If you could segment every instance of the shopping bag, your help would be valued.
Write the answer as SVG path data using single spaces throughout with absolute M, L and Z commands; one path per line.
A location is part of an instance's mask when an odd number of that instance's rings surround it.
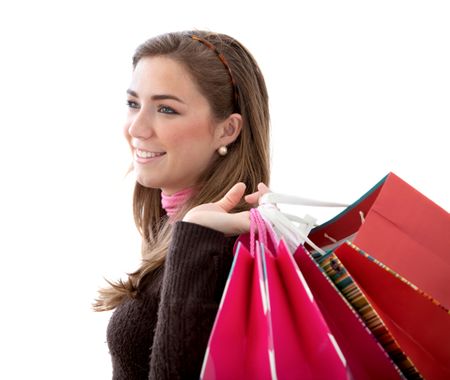
M 326 321 L 343 352 L 348 364 L 353 379 L 403 379 L 402 374 L 374 335 L 351 305 L 302 245 L 294 252 L 294 258 L 305 278 Z M 410 368 L 405 374 L 406 379 L 421 379 L 420 375 L 411 373 Z M 405 361 L 404 355 L 400 358 L 398 350 L 394 355 L 394 359 Z M 374 329 L 375 333 L 380 332 L 380 324 Z M 373 315 L 367 321 L 373 322 Z M 384 333 L 383 339 L 387 337 Z
M 281 241 L 274 256 L 268 249 L 261 253 L 263 268 L 267 276 L 267 287 L 270 315 L 270 320 L 272 327 L 276 368 L 278 379 L 349 379 L 346 360 L 318 307 L 300 271 L 296 265 L 284 242 Z
M 389 329 L 392 334 L 426 379 L 450 379 L 450 312 L 447 308 L 418 287 L 376 259 L 360 249 L 354 244 L 348 242 L 338 247 L 334 252 L 349 272 Z
M 234 259 L 210 337 L 205 356 L 201 373 L 201 379 L 209 380 L 246 379 L 273 379 L 273 359 L 269 349 L 272 345 L 268 329 L 267 312 L 264 307 L 267 302 L 263 299 L 265 292 L 263 285 L 259 280 L 261 268 L 258 270 L 255 258 L 242 243 L 238 243 L 235 249 Z
M 240 237 L 236 246 L 237 250 L 232 268 L 211 334 L 201 374 L 201 379 L 329 379 L 349 379 L 345 360 L 325 322 L 298 268 L 282 241 L 277 248 L 270 244 L 261 225 L 258 231 L 258 242 L 254 236 L 254 231 Z M 254 211 L 252 210 L 252 227 L 256 224 Z M 269 251 L 268 247 L 276 249 L 276 255 Z
M 324 255 L 314 255 L 314 259 L 322 269 L 328 278 L 352 307 L 383 348 L 405 377 L 410 380 L 417 380 L 423 378 L 411 360 L 406 354 L 371 304 L 340 261 L 333 252 L 329 252 Z M 303 247 L 299 247 L 295 256 L 297 262 L 298 253 Z
M 394 174 L 390 173 L 381 181 L 362 197 L 334 218 L 312 230 L 309 236 L 312 241 L 324 249 L 329 249 L 337 246 L 346 240 L 351 240 L 361 249 L 369 253 L 377 259 L 433 297 L 448 308 L 450 308 L 450 288 L 448 279 L 450 278 L 450 214 L 441 208 Z
M 282 239 L 277 246 L 260 214 L 255 208 L 251 210 L 252 219 L 258 228 L 258 236 L 262 244 L 258 245 L 257 255 L 261 260 L 264 278 L 262 279 L 267 291 L 269 321 L 273 338 L 274 355 L 277 377 L 281 379 L 318 379 L 322 378 L 349 379 L 348 370 L 345 359 L 322 315 L 301 272 L 289 252 Z

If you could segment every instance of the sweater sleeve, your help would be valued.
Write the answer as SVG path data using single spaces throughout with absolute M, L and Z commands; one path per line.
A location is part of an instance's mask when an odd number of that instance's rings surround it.
M 157 322 L 150 361 L 150 379 L 154 380 L 175 379 L 198 379 L 210 333 L 212 328 L 233 257 L 232 251 L 235 238 L 227 238 L 220 232 L 195 224 L 184 222 L 177 222 L 174 227 L 172 239 L 166 259 Z

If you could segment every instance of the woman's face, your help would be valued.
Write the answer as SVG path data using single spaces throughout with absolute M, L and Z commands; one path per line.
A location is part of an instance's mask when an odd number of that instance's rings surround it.
M 165 194 L 172 194 L 180 190 L 193 186 L 211 162 L 221 144 L 220 137 L 213 119 L 207 99 L 199 92 L 187 71 L 178 63 L 170 58 L 158 56 L 142 58 L 135 67 L 128 93 L 128 113 L 124 129 L 124 133 L 132 151 L 133 155 L 136 180 L 145 187 L 162 189 Z

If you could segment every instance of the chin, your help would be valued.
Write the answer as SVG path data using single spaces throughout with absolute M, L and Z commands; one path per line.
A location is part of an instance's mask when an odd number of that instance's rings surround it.
M 142 186 L 148 188 L 161 188 L 161 185 L 156 181 L 142 176 L 136 175 L 136 182 L 140 184 Z

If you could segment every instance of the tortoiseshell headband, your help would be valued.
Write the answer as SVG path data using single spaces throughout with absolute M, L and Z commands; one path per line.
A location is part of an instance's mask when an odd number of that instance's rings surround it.
M 234 98 L 234 110 L 239 113 L 238 100 L 238 93 L 237 86 L 232 74 L 231 70 L 223 53 L 219 52 L 218 50 L 213 44 L 206 40 L 198 36 L 193 34 L 194 35 L 190 35 L 191 38 L 203 44 L 215 52 L 220 60 L 223 64 L 227 70 L 229 74 L 233 88 Z

